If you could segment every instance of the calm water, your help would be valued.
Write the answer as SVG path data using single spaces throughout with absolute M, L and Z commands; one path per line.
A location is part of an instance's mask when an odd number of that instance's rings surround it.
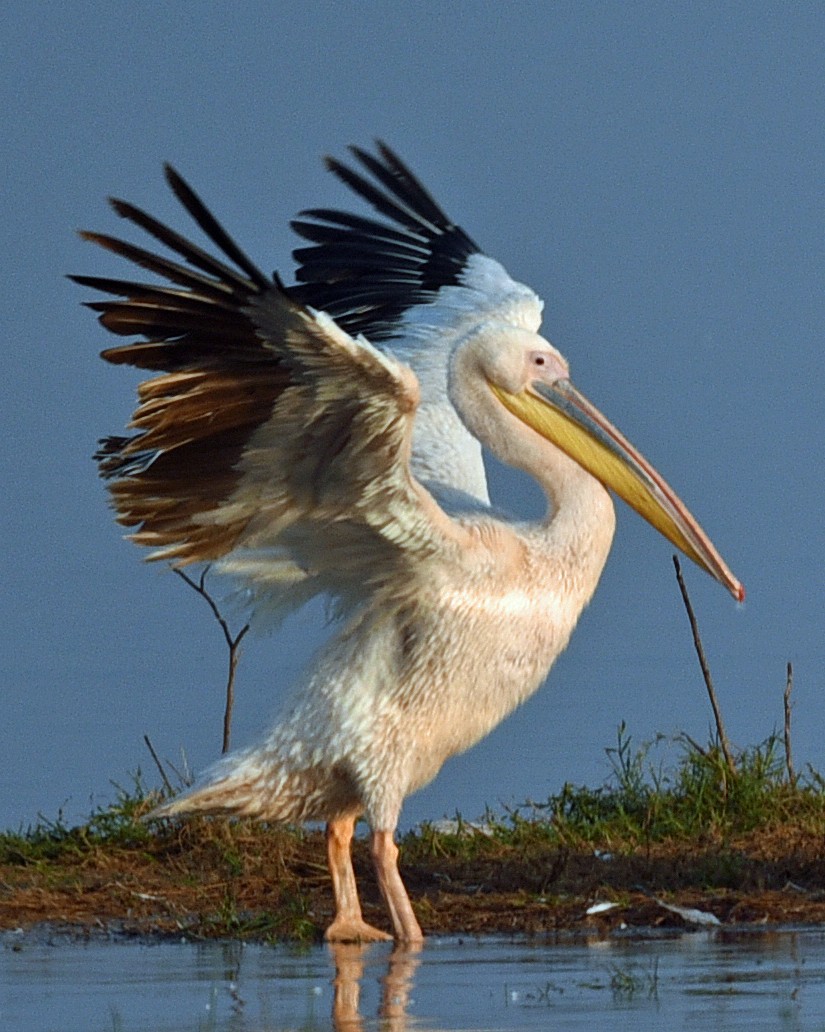
M 497 939 L 432 939 L 417 953 L 387 946 L 295 949 L 219 944 L 99 942 L 80 945 L 62 939 L 8 934 L 0 942 L 0 1028 L 22 1032 L 277 1032 L 334 1029 L 338 1032 L 533 1029 L 611 1029 L 618 1025 L 644 1030 L 825 1030 L 825 931 L 742 932 L 721 930 L 668 937 L 654 936 L 548 944 Z

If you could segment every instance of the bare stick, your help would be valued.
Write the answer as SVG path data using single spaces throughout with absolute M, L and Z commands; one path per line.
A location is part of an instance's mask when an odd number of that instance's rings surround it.
M 249 623 L 245 624 L 237 635 L 233 636 L 215 601 L 205 587 L 205 580 L 209 569 L 208 565 L 202 572 L 197 582 L 190 578 L 186 572 L 173 566 L 173 571 L 207 602 L 221 628 L 229 651 L 228 672 L 226 690 L 226 700 L 223 723 L 222 754 L 228 753 L 230 746 L 232 712 L 234 704 L 234 686 L 237 664 L 240 656 L 239 647 L 242 640 L 250 628 Z
M 793 685 L 793 668 L 790 660 L 787 664 L 787 676 L 784 694 L 784 742 L 786 766 L 789 782 L 793 787 L 796 783 L 796 776 L 792 757 L 791 738 L 791 696 Z
M 684 741 L 694 750 L 700 755 L 705 758 L 707 758 L 707 750 L 700 746 L 690 735 L 683 731 L 681 731 L 679 737 Z
M 736 777 L 736 769 L 729 741 L 725 729 L 720 709 L 702 644 L 697 623 L 684 581 L 678 557 L 673 554 L 673 559 L 677 579 L 690 624 L 694 643 L 713 712 L 720 745 L 731 777 Z
M 160 773 L 164 786 L 170 795 L 174 795 L 174 789 L 169 781 L 159 758 L 149 738 L 148 734 L 144 734 L 143 739 Z

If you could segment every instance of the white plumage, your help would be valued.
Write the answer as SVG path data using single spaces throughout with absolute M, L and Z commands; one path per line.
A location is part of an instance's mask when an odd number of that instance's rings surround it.
M 187 264 L 98 233 L 86 236 L 164 278 L 166 286 L 82 276 L 74 279 L 120 298 L 92 303 L 109 331 L 144 338 L 104 352 L 104 358 L 160 372 L 141 386 L 133 436 L 106 438 L 98 455 L 121 522 L 135 529 L 133 539 L 179 565 L 208 560 L 247 584 L 258 606 L 275 616 L 320 593 L 333 599 L 341 622 L 276 725 L 259 744 L 226 757 L 192 790 L 160 807 L 157 814 L 224 813 L 287 821 L 325 820 L 336 911 L 328 939 L 386 938 L 362 920 L 349 851 L 355 820 L 363 814 L 370 824 L 373 860 L 396 938 L 414 942 L 422 934 L 398 873 L 393 835 L 404 798 L 433 778 L 447 758 L 473 745 L 540 685 L 595 589 L 614 534 L 610 485 L 666 536 L 741 599 L 743 590 L 677 496 L 610 423 L 570 384 L 566 361 L 539 333 L 542 303 L 452 223 L 394 153 L 379 143 L 377 155 L 353 149 L 368 176 L 330 158 L 329 167 L 384 216 L 378 220 L 321 208 L 292 223 L 311 244 L 296 251 L 298 284 L 289 288 L 263 277 L 174 170 L 166 170 L 170 184 L 190 214 L 233 265 L 217 259 L 130 204 L 114 200 L 115 211 L 155 237 Z M 538 525 L 508 523 L 490 510 L 481 446 L 534 477 L 548 496 L 548 516 Z

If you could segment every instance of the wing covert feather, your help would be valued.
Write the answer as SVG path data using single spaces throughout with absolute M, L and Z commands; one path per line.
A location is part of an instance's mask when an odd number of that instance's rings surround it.
M 456 548 L 465 532 L 442 512 L 425 489 L 413 479 L 409 469 L 412 429 L 419 398 L 418 382 L 412 370 L 371 346 L 365 339 L 348 336 L 329 316 L 309 310 L 270 290 L 249 311 L 265 347 L 286 348 L 295 381 L 275 403 L 271 417 L 252 433 L 238 466 L 241 478 L 233 501 L 255 511 L 235 551 L 222 565 L 227 570 L 242 569 L 267 581 L 267 559 L 287 552 L 289 561 L 317 580 L 320 589 L 338 595 L 392 583 L 414 576 L 423 562 Z

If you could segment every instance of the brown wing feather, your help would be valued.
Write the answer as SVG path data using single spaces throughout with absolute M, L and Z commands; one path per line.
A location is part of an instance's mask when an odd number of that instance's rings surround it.
M 167 170 L 168 181 L 200 226 L 234 262 L 244 261 L 240 274 L 134 206 L 118 200 L 111 202 L 119 215 L 141 228 L 185 260 L 186 266 L 109 235 L 83 232 L 83 237 L 170 281 L 172 286 L 84 276 L 73 277 L 77 282 L 123 298 L 90 302 L 105 329 L 122 336 L 139 335 L 145 339 L 104 350 L 106 361 L 154 370 L 163 374 L 140 385 L 139 404 L 130 425 L 137 433 L 130 437 L 105 439 L 97 456 L 121 524 L 137 529 L 131 538 L 182 564 L 219 558 L 232 548 L 248 522 L 249 513 L 227 518 L 224 509 L 239 481 L 237 465 L 250 434 L 270 417 L 276 399 L 290 381 L 282 357 L 263 345 L 246 310 L 253 298 L 272 285 L 231 242 L 194 194 L 173 170 Z
M 145 472 L 116 479 L 110 489 L 120 523 L 140 529 L 131 538 L 137 543 L 164 550 L 163 555 L 181 565 L 197 561 L 213 561 L 232 549 L 249 521 L 249 513 L 227 521 L 220 514 L 241 480 L 238 465 L 251 432 L 270 417 L 275 400 L 289 381 L 285 371 L 277 367 L 262 378 L 260 370 L 236 369 L 173 373 L 145 382 L 139 390 L 141 402 L 130 425 L 141 430 L 118 450 L 118 460 L 121 464 L 146 451 L 160 452 Z
M 238 273 L 130 204 L 114 202 L 117 212 L 154 236 L 199 272 L 109 236 L 88 233 L 83 236 L 172 281 L 173 287 L 81 276 L 77 282 L 123 298 L 91 302 L 105 328 L 119 335 L 141 335 L 144 339 L 103 351 L 107 361 L 151 369 L 162 374 L 143 383 L 131 425 L 134 436 L 105 438 L 97 455 L 121 523 L 135 530 L 131 539 L 154 550 L 150 558 L 171 559 L 176 565 L 223 559 L 225 567 L 264 585 L 302 577 L 319 589 L 342 595 L 392 577 L 400 563 L 430 555 L 459 532 L 411 476 L 408 465 L 412 423 L 418 399 L 418 385 L 412 372 L 289 297 L 278 280 L 265 280 L 176 173 L 166 172 L 175 192 L 206 234 L 243 271 Z

